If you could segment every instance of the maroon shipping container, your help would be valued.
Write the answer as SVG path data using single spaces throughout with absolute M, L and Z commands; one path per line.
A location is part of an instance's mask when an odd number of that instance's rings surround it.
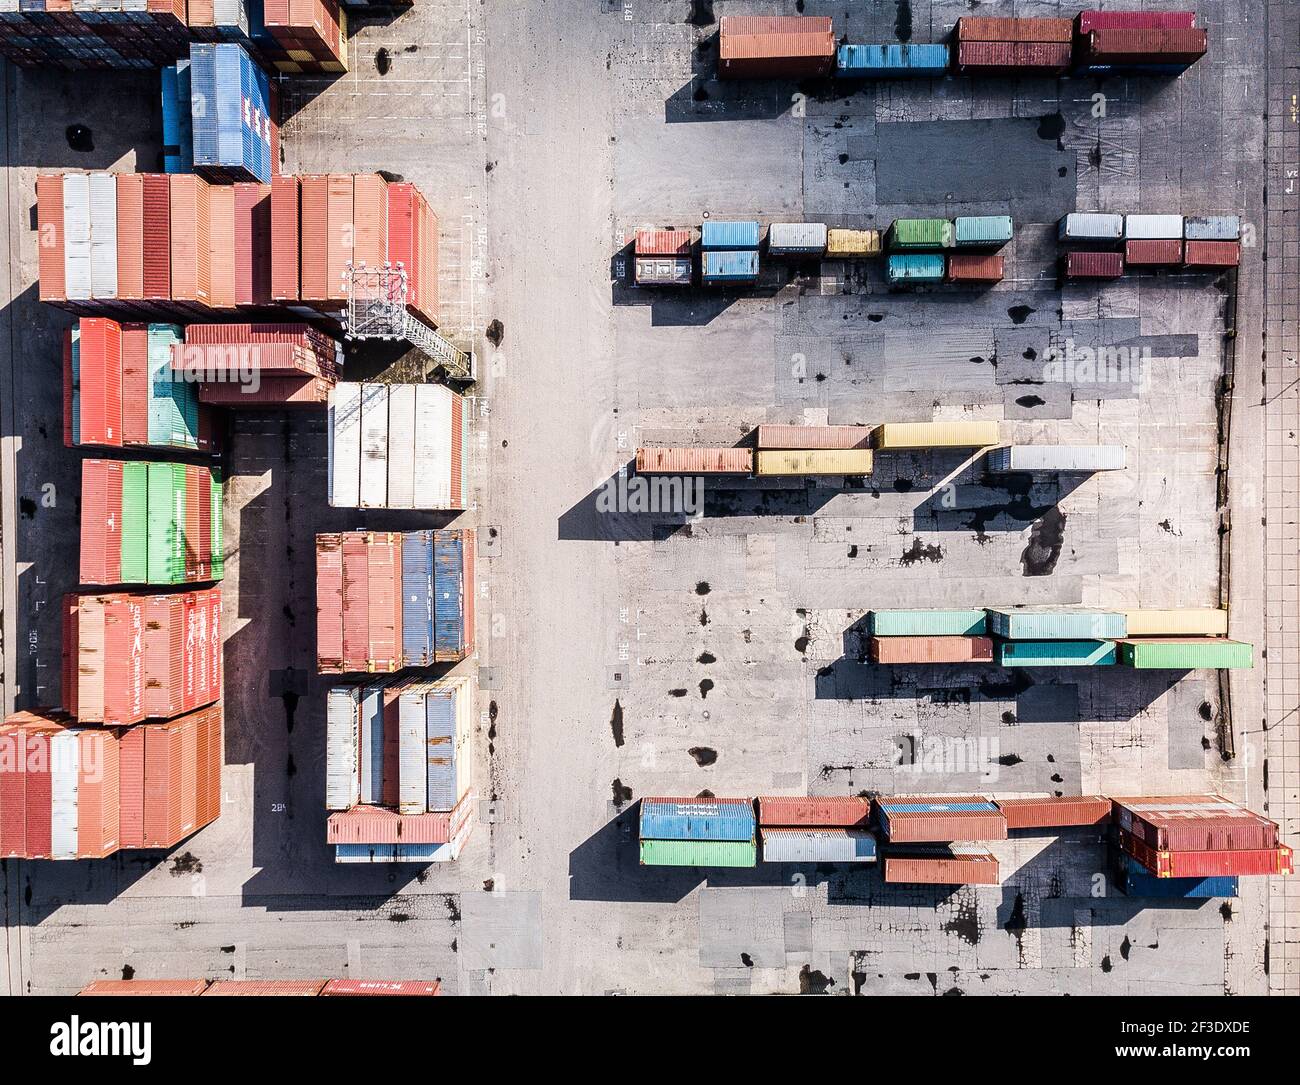
M 1196 14 L 1191 11 L 1118 11 L 1110 12 L 1094 10 L 1083 10 L 1076 17 L 1076 29 L 1081 34 L 1086 35 L 1095 30 L 1134 29 L 1192 29 L 1195 25 Z
M 344 654 L 343 631 L 343 557 L 341 536 L 337 534 L 324 534 L 316 536 L 317 585 L 317 669 L 328 674 L 342 672 Z
M 149 369 L 148 346 L 148 326 L 144 324 L 123 324 L 121 330 L 122 375 L 121 379 L 123 411 L 122 426 L 122 445 L 147 445 L 149 441 L 149 415 L 151 375 Z
M 757 448 L 763 449 L 808 450 L 841 450 L 870 448 L 872 427 L 845 425 L 788 425 L 764 424 L 757 427 Z
M 272 302 L 271 197 L 271 186 L 252 183 L 238 183 L 234 186 L 234 247 L 235 303 L 242 306 L 267 306 Z
M 334 379 L 306 375 L 263 377 L 255 389 L 250 385 L 227 382 L 204 382 L 199 385 L 199 398 L 201 403 L 238 409 L 318 408 L 327 405 L 330 388 L 335 384 Z
M 880 796 L 875 799 L 877 820 L 891 843 L 919 843 L 1006 839 L 1007 826 L 1005 817 L 996 809 L 959 810 L 952 807 L 969 806 L 986 807 L 991 804 L 982 796 L 907 796 Z M 882 804 L 902 804 L 919 807 L 947 807 L 934 810 L 884 810 Z
M 1084 52 L 1088 62 L 1096 64 L 1190 64 L 1206 54 L 1208 47 L 1208 35 L 1206 29 L 1100 29 L 1087 34 Z
M 720 21 L 718 73 L 720 78 L 798 78 L 826 75 L 832 71 L 835 61 L 836 45 L 831 18 L 806 16 L 723 16 Z
M 952 848 L 910 849 L 889 849 L 883 859 L 884 882 L 894 884 L 978 885 L 1000 885 L 999 864 L 995 856 L 985 850 Z
M 1065 278 L 1080 279 L 1113 279 L 1122 276 L 1124 265 L 1123 254 L 1118 252 L 1096 252 L 1070 251 L 1064 259 Z
M 1002 253 L 983 254 L 959 253 L 949 255 L 947 263 L 947 279 L 951 282 L 1000 282 L 1004 276 L 1004 259 Z
M 1278 826 L 1270 820 L 1217 795 L 1114 799 L 1114 818 L 1117 825 L 1152 847 L 1162 851 L 1211 851 L 1273 848 L 1279 843 Z
M 1213 268 L 1226 268 L 1239 266 L 1240 260 L 1240 241 L 1221 241 L 1187 240 L 1184 262 L 1186 267 Z
M 1139 239 L 1126 241 L 1124 255 L 1125 263 L 1130 266 L 1145 266 L 1178 265 L 1183 261 L 1183 242 L 1179 239 Z
M 144 297 L 149 300 L 167 300 L 171 299 L 170 182 L 167 174 L 144 174 L 142 184 L 143 190 L 144 266 L 143 275 Z
M 84 445 L 120 446 L 122 442 L 122 327 L 115 321 L 104 318 L 82 318 L 79 322 L 79 405 L 80 443 Z
M 758 798 L 759 824 L 764 827 L 867 828 L 870 816 L 870 799 L 854 796 L 813 796 L 809 797 L 762 797 Z
M 1007 18 L 962 16 L 957 22 L 957 38 L 959 42 L 1054 43 L 1070 44 L 1072 40 L 1074 29 L 1073 20 L 1060 18 Z
M 426 997 L 440 995 L 440 985 L 438 981 L 391 981 L 348 979 L 334 979 L 327 982 L 321 992 L 321 996 L 391 996 Z
M 692 230 L 675 230 L 640 228 L 635 232 L 635 254 L 640 255 L 671 256 L 676 255 L 690 255 L 692 248 Z
M 1027 70 L 1044 73 L 1059 73 L 1069 69 L 1072 57 L 1071 44 L 1050 42 L 1039 43 L 964 41 L 958 45 L 958 66 L 961 71 L 1016 72 Z
M 1008 830 L 1072 827 L 1088 827 L 1106 824 L 1111 818 L 1111 800 L 1098 796 L 1065 796 L 1059 797 L 1000 799 L 994 801 L 1005 816 Z
M 636 454 L 636 472 L 643 474 L 657 473 L 676 474 L 752 474 L 754 455 L 752 448 L 638 448 Z
M 976 662 L 991 662 L 993 658 L 992 638 L 981 636 L 914 636 L 876 637 L 870 638 L 870 659 L 875 664 L 930 664 Z

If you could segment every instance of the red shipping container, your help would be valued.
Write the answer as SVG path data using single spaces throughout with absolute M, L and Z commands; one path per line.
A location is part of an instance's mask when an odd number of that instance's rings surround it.
M 122 442 L 123 446 L 147 445 L 149 440 L 148 426 L 149 392 L 151 379 L 148 355 L 148 326 L 144 324 L 123 324 L 121 331 L 122 377 Z
M 239 183 L 234 186 L 235 232 L 235 304 L 246 306 L 266 306 L 272 302 L 271 278 L 272 269 L 271 232 L 272 228 L 271 207 L 271 186 L 252 183 Z
M 343 560 L 343 611 L 342 616 L 343 638 L 343 670 L 348 671 L 366 671 L 369 648 L 369 612 L 368 591 L 369 581 L 365 540 L 355 532 L 343 536 L 342 548 Z
M 300 177 L 301 191 L 301 296 L 303 300 L 320 302 L 328 299 L 330 282 L 329 275 L 330 226 L 329 217 L 330 177 L 322 175 Z
M 351 174 L 329 174 L 327 180 L 327 238 L 325 274 L 326 278 L 324 299 L 341 301 L 347 298 L 345 280 L 348 264 L 353 261 L 357 227 L 355 208 L 355 176 Z
M 1086 38 L 1086 57 L 1090 62 L 1101 64 L 1143 63 L 1166 64 L 1190 64 L 1205 54 L 1208 48 L 1208 32 L 1204 29 L 1185 29 L 1101 29 L 1092 31 Z
M 171 286 L 173 299 L 210 305 L 212 278 L 211 274 L 208 185 L 202 178 L 192 174 L 173 174 L 169 176 L 170 192 Z
M 65 329 L 62 336 L 62 376 L 63 440 L 66 447 L 74 447 L 73 405 L 74 401 L 74 375 L 72 363 L 72 336 L 71 329 Z
M 170 180 L 167 174 L 143 174 L 142 179 L 142 222 L 144 238 L 143 251 L 143 283 L 144 297 L 149 300 L 166 300 L 171 298 L 171 271 L 170 260 L 171 238 L 170 213 Z
M 146 717 L 170 717 L 186 710 L 184 673 L 185 659 L 184 596 L 177 594 L 148 596 L 145 604 L 144 647 L 144 712 Z
M 1072 251 L 1065 256 L 1065 277 L 1076 279 L 1112 279 L 1120 277 L 1123 272 L 1123 254 L 1116 252 L 1094 252 Z
M 996 809 L 960 810 L 952 807 L 988 805 L 988 800 L 980 796 L 880 796 L 875 800 L 877 820 L 891 843 L 918 843 L 960 841 L 977 841 L 1006 839 L 1007 825 L 1004 815 Z M 884 811 L 885 804 L 905 804 L 909 807 L 933 807 L 937 809 L 912 809 Z
M 947 277 L 949 282 L 1000 282 L 1004 276 L 1004 261 L 1002 253 L 984 254 L 964 254 L 957 253 L 948 255 L 947 266 Z
M 0 858 L 26 856 L 26 824 L 25 773 L 26 765 L 26 732 L 23 728 L 7 723 L 0 727 L 0 795 Z
M 236 305 L 236 223 L 234 186 L 215 184 L 208 187 L 209 221 L 209 255 L 211 286 L 209 306 L 215 309 L 233 309 Z
M 262 378 L 255 391 L 251 385 L 242 385 L 229 382 L 204 382 L 199 387 L 200 402 L 216 406 L 250 409 L 314 408 L 326 405 L 333 380 L 309 375 L 280 377 L 272 376 Z
M 1094 30 L 1113 29 L 1190 29 L 1194 27 L 1196 15 L 1191 11 L 1111 11 L 1085 10 L 1078 13 L 1076 24 L 1077 31 L 1084 36 Z
M 207 632 L 210 656 L 209 678 L 210 682 L 207 694 L 210 699 L 217 700 L 222 698 L 224 665 L 221 627 L 223 602 L 220 590 L 214 588 L 209 591 L 209 626 Z
M 181 597 L 182 659 L 182 697 L 183 711 L 189 712 L 197 708 L 200 700 L 198 677 L 198 654 L 200 650 L 198 631 L 199 618 L 196 612 L 197 601 L 194 593 L 186 592 Z
M 757 427 L 757 448 L 762 449 L 783 449 L 800 450 L 823 449 L 864 449 L 870 447 L 871 427 L 846 425 L 780 425 L 764 424 Z
M 120 461 L 104 460 L 83 460 L 80 535 L 80 562 L 79 581 L 84 584 L 115 584 L 121 582 L 121 532 L 123 477 L 123 465 Z
M 635 254 L 640 255 L 689 255 L 692 250 L 692 230 L 675 230 L 640 228 L 635 232 Z
M 1216 268 L 1238 267 L 1240 260 L 1240 243 L 1236 241 L 1212 241 L 1192 240 L 1186 242 L 1186 250 L 1184 262 L 1186 267 Z
M 198 765 L 197 761 L 198 743 L 198 733 L 202 724 L 197 712 L 188 717 L 187 725 L 181 730 L 181 787 L 179 808 L 181 820 L 180 834 L 188 835 L 200 827 L 198 795 Z
M 1143 266 L 1176 265 L 1181 263 L 1183 258 L 1183 242 L 1179 239 L 1138 239 L 1126 241 L 1124 259 L 1128 266 Z
M 1160 878 L 1202 878 L 1206 877 L 1286 875 L 1294 873 L 1292 850 L 1284 846 L 1262 849 L 1197 851 L 1165 851 L 1154 848 L 1122 830 L 1117 830 L 1120 849 L 1135 859 L 1151 873 Z
M 325 673 L 340 673 L 343 669 L 343 576 L 341 536 L 335 534 L 316 536 L 317 590 L 317 669 Z
M 122 349 L 121 326 L 115 321 L 104 318 L 81 318 L 79 322 L 79 427 L 81 444 L 112 446 L 121 446 L 122 418 Z
M 1057 797 L 999 799 L 994 802 L 1005 816 L 1008 830 L 1071 827 L 1090 827 L 1108 823 L 1111 813 L 1111 800 L 1098 796 L 1065 796 Z
M 26 763 L 24 777 L 25 853 L 28 858 L 44 858 L 50 856 L 52 849 L 52 780 L 49 736 L 56 728 L 28 727 L 26 731 Z
M 384 737 L 381 797 L 384 804 L 394 808 L 399 801 L 400 715 L 400 691 L 389 687 L 384 690 Z
M 781 16 L 725 16 L 720 19 L 718 74 L 720 78 L 777 78 L 829 75 L 834 66 L 836 43 L 831 19 L 827 17 Z
M 144 298 L 144 206 L 143 176 L 138 174 L 116 174 L 116 183 L 117 299 L 140 300 Z
M 297 176 L 277 176 L 272 179 L 270 203 L 271 229 L 270 262 L 270 287 L 273 300 L 295 302 L 301 297 L 299 272 L 300 250 L 300 229 L 299 214 L 300 182 Z
M 999 862 L 990 852 L 936 848 L 922 849 L 889 850 L 883 858 L 884 882 L 892 884 L 987 885 L 1000 885 Z
M 1074 27 L 1072 20 L 1061 18 L 1003 18 L 962 16 L 957 23 L 957 37 L 959 42 L 1056 43 L 1068 44 L 1072 42 Z
M 436 326 L 439 307 L 439 220 L 423 194 L 417 191 L 418 220 L 420 227 L 420 236 L 418 256 L 420 264 L 420 283 L 416 303 L 417 312 L 428 322 Z
M 147 725 L 144 729 L 144 813 L 143 847 L 170 847 L 179 841 L 183 836 L 182 755 L 183 733 L 191 724 L 192 716 L 186 716 L 166 723 Z
M 119 825 L 119 731 L 107 728 L 87 728 L 78 735 L 79 759 L 77 802 L 77 853 L 79 858 L 102 858 L 118 850 L 120 838 Z
M 401 640 L 402 632 L 401 537 L 395 533 L 372 534 L 366 537 L 367 597 L 369 611 L 368 628 L 367 670 L 378 672 L 393 672 L 401 669 L 404 663 Z
M 870 659 L 875 664 L 932 664 L 978 662 L 991 662 L 993 657 L 992 640 L 983 636 L 900 636 L 896 637 L 871 637 L 870 642 Z
M 37 238 L 38 256 L 39 296 L 42 301 L 66 301 L 65 259 L 63 217 L 63 175 L 43 175 L 36 178 L 38 234 Z
M 79 992 L 79 996 L 104 996 L 113 997 L 136 996 L 198 996 L 207 986 L 209 981 L 201 979 L 168 979 L 160 980 L 135 979 L 131 980 L 100 980 L 92 982 Z
M 119 833 L 122 848 L 139 848 L 144 846 L 144 817 L 145 737 L 148 725 L 129 728 L 122 733 L 119 750 Z
M 388 996 L 423 997 L 436 996 L 440 993 L 440 985 L 438 981 L 393 981 L 342 979 L 334 979 L 327 982 L 320 992 L 321 996 Z
M 1162 851 L 1206 851 L 1264 849 L 1275 847 L 1279 844 L 1279 827 L 1272 821 L 1218 795 L 1127 798 L 1114 800 L 1114 819 L 1117 825 L 1152 847 Z
M 368 268 L 381 268 L 388 258 L 387 221 L 387 183 L 383 177 L 377 174 L 358 174 L 354 182 L 355 241 L 352 259 L 359 266 L 364 263 Z
M 1047 73 L 1064 72 L 1071 64 L 1072 48 L 1068 43 L 996 42 L 968 41 L 958 45 L 958 68 L 964 71 L 1002 71 L 1011 72 L 1025 70 Z
M 661 448 L 638 448 L 636 452 L 636 472 L 643 473 L 698 474 L 752 474 L 754 464 L 754 454 L 751 448 Z
M 463 416 L 464 400 L 458 395 L 454 397 L 451 415 L 452 436 L 451 443 L 451 506 L 455 508 L 464 508 L 464 497 L 462 485 L 464 457 L 464 421 Z
M 325 985 L 325 980 L 266 980 L 251 979 L 247 980 L 217 980 L 202 993 L 203 997 L 242 996 L 261 997 L 265 996 L 312 997 L 318 996 Z
M 815 796 L 811 797 L 759 797 L 758 802 L 759 825 L 768 827 L 795 826 L 818 828 L 867 828 L 870 816 L 870 800 L 855 796 Z

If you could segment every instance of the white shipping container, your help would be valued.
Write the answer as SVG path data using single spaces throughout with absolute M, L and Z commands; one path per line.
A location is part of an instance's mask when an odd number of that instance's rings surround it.
M 1123 215 L 1098 213 L 1069 213 L 1060 220 L 1058 226 L 1058 239 L 1063 240 L 1091 240 L 1118 241 L 1123 238 L 1124 220 Z
M 357 703 L 358 690 L 354 687 L 337 687 L 327 690 L 327 725 L 326 808 L 330 810 L 346 810 L 356 805 L 360 798 L 359 769 L 359 733 Z
M 361 386 L 361 448 L 359 498 L 359 507 L 381 508 L 386 506 L 387 498 L 388 412 L 388 385 L 366 384 Z
M 89 178 L 87 174 L 65 174 L 63 186 L 63 200 L 66 296 L 69 300 L 89 300 L 92 296 L 91 255 L 90 251 L 91 225 Z
M 51 777 L 51 854 L 53 858 L 76 859 L 78 847 L 78 782 L 80 757 L 78 731 L 66 730 L 51 735 L 49 745 Z
M 1130 214 L 1125 217 L 1125 238 L 1135 240 L 1146 240 L 1183 239 L 1184 221 L 1182 215 L 1162 214 Z
M 993 449 L 989 457 L 989 468 L 995 472 L 1039 471 L 1074 472 L 1089 472 L 1124 469 L 1126 462 L 1125 446 L 1111 445 L 1078 446 L 1074 445 L 1017 445 Z
M 236 28 L 247 35 L 249 28 L 249 21 L 246 6 L 246 0 L 214 0 L 213 7 L 214 25 L 226 28 Z
M 399 772 L 398 776 L 399 812 L 405 814 L 425 813 L 427 808 L 426 723 L 426 683 L 407 688 L 400 694 L 398 703 L 399 713 Z
M 389 393 L 388 480 L 387 508 L 414 508 L 416 411 L 416 398 L 417 386 L 405 384 L 392 386 Z
M 817 254 L 825 252 L 827 245 L 828 229 L 825 223 L 771 223 L 768 233 L 768 244 L 769 252 L 776 254 L 788 253 L 793 254 Z
M 416 386 L 415 447 L 413 505 L 419 509 L 449 509 L 451 505 L 452 434 L 452 411 L 456 398 L 449 388 L 441 385 L 423 384 Z
M 1185 218 L 1185 239 L 1190 240 L 1239 240 L 1241 232 L 1241 224 L 1240 217 L 1236 215 L 1217 215 L 1213 216 L 1189 217 Z
M 339 383 L 329 392 L 329 466 L 330 484 L 329 505 L 337 507 L 351 508 L 360 507 L 361 419 L 361 385 L 354 383 Z
M 94 173 L 89 176 L 91 282 L 92 296 L 97 299 L 113 299 L 117 297 L 117 241 L 116 220 L 117 216 L 116 179 L 111 173 Z

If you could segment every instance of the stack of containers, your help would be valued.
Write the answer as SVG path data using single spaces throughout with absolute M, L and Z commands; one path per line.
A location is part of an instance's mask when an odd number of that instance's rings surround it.
M 268 185 L 275 170 L 272 155 L 272 107 L 270 83 L 265 73 L 239 44 L 195 44 L 191 46 L 188 66 L 164 70 L 162 78 L 164 110 L 164 144 L 177 147 L 177 159 L 191 163 L 193 170 L 211 182 L 258 182 Z M 174 88 L 175 113 L 172 127 L 168 127 L 169 88 Z M 186 130 L 192 139 L 189 149 L 179 146 Z
M 64 608 L 62 688 L 63 707 L 81 723 L 127 727 L 147 719 L 171 717 L 209 704 L 221 698 L 222 664 L 220 632 L 221 598 L 219 587 L 195 591 L 160 595 L 125 593 L 67 595 Z
M 1123 252 L 1116 251 L 1123 241 L 1124 231 L 1124 216 L 1117 214 L 1086 212 L 1075 212 L 1064 215 L 1058 222 L 1058 239 L 1062 244 L 1087 246 L 1084 248 L 1068 248 L 1063 257 L 1063 269 L 1066 279 L 1114 279 L 1122 275 L 1124 268 Z
M 756 473 L 759 477 L 817 475 L 847 476 L 870 474 L 873 468 L 873 454 L 870 448 L 871 428 L 856 426 L 806 426 L 760 425 L 757 432 Z
M 877 78 L 924 77 L 943 77 L 949 68 L 949 50 L 945 44 L 846 44 L 838 46 L 836 74 L 842 77 Z
M 757 864 L 756 825 L 753 802 L 744 798 L 644 798 L 640 803 L 639 842 L 640 864 L 644 866 L 740 867 L 753 867 Z
M 1124 217 L 1125 252 L 1124 259 L 1126 267 L 1161 266 L 1177 266 L 1183 262 L 1183 239 L 1185 226 L 1183 216 L 1168 214 L 1129 214 Z
M 874 807 L 879 831 L 888 843 L 884 858 L 884 880 L 888 883 L 956 884 L 999 884 L 998 860 L 984 848 L 970 842 L 1006 839 L 1008 821 L 995 804 L 982 796 L 949 796 L 929 797 L 897 796 L 875 798 Z
M 465 398 L 441 384 L 393 385 L 342 383 L 332 388 L 329 398 L 329 505 L 336 507 L 358 507 L 457 510 L 466 508 L 464 436 L 467 426 Z
M 220 446 L 220 430 L 209 408 L 199 403 L 197 385 L 175 377 L 170 366 L 172 347 L 182 339 L 180 326 L 161 324 L 121 324 L 107 318 L 82 318 L 64 334 L 63 371 L 64 442 L 67 446 L 156 447 L 217 451 Z
M 459 676 L 431 682 L 423 679 L 332 687 L 327 694 L 327 768 L 326 807 L 331 811 L 326 834 L 339 862 L 439 862 L 457 859 L 472 828 L 474 799 L 472 739 L 477 690 L 473 677 Z
M 831 17 L 793 16 L 725 16 L 720 19 L 718 78 L 799 79 L 831 74 L 836 58 L 836 44 Z
M 1191 268 L 1229 268 L 1239 266 L 1241 253 L 1240 234 L 1240 218 L 1235 215 L 1217 215 L 1213 216 L 1187 217 L 1184 221 L 1184 237 L 1185 241 L 1184 266 Z
M 1208 31 L 1195 27 L 1195 13 L 1190 11 L 1134 11 L 1112 12 L 1086 10 L 1079 13 L 1075 23 L 1076 38 L 1074 61 L 1076 70 L 1083 74 L 1102 75 L 1126 73 L 1143 74 L 1180 74 L 1208 51 Z
M 751 475 L 754 470 L 754 450 L 749 448 L 710 448 L 640 447 L 636 449 L 635 470 L 637 474 L 726 475 Z
M 956 30 L 958 70 L 965 74 L 992 74 L 1057 75 L 1070 69 L 1072 55 L 1073 25 L 1069 19 L 1049 18 L 988 18 L 964 16 L 958 20 Z
M 0 731 L 0 858 L 84 859 L 104 857 L 122 849 L 169 848 L 217 818 L 220 812 L 220 774 L 222 759 L 222 711 L 219 702 L 165 722 L 143 723 L 128 728 L 81 726 L 79 721 L 57 711 L 20 712 L 5 719 Z
M 887 280 L 892 285 L 919 283 L 942 282 L 945 272 L 945 260 L 943 250 L 952 249 L 954 242 L 954 226 L 951 220 L 910 218 L 894 220 L 886 234 L 885 241 L 890 252 L 886 268 Z
M 757 800 L 763 862 L 799 863 L 846 862 L 874 862 L 876 858 L 876 841 L 869 829 L 871 807 L 868 799 L 860 797 L 829 796 L 825 797 L 761 797 Z
M 416 540 L 409 544 L 401 533 L 347 532 L 317 536 L 317 653 L 319 673 L 390 672 L 434 662 L 456 662 L 472 654 L 474 642 L 474 532 L 469 529 L 448 529 L 407 534 Z
M 961 216 L 954 220 L 954 244 L 956 251 L 949 254 L 947 262 L 947 278 L 949 282 L 978 282 L 989 283 L 1001 281 L 1004 276 L 1004 256 L 999 250 L 1011 240 L 1013 233 L 1013 222 L 1011 216 Z
M 1113 799 L 1114 840 L 1119 851 L 1141 865 L 1148 874 L 1160 879 L 1192 879 L 1293 873 L 1292 850 L 1280 844 L 1277 824 L 1218 795 L 1177 795 Z
M 986 617 L 984 610 L 937 609 L 933 610 L 872 610 L 869 615 L 869 658 L 875 664 L 891 664 L 988 663 L 993 661 L 993 644 L 987 633 Z
M 156 996 L 247 995 L 344 997 L 367 996 L 398 996 L 431 997 L 440 994 L 440 981 L 334 979 L 325 981 L 315 980 L 220 980 L 209 984 L 208 980 L 169 979 L 163 980 L 133 979 L 129 980 L 98 980 L 79 991 L 78 995 L 107 997 Z
M 1125 613 L 1079 608 L 1033 608 L 987 609 L 988 631 L 996 637 L 995 656 L 998 665 L 1005 667 L 1077 666 L 1097 666 L 1114 664 L 1117 656 L 1115 642 L 1127 636 Z
M 202 997 L 316 997 L 320 995 L 325 985 L 325 980 L 272 980 L 256 979 L 234 980 L 216 980 L 202 993 Z
M 706 284 L 751 283 L 757 281 L 759 272 L 759 248 L 761 228 L 757 221 L 723 221 L 707 220 L 701 227 L 702 282 Z
M 342 369 L 342 350 L 335 340 L 305 323 L 267 324 L 192 325 L 187 328 L 184 343 L 173 346 L 171 368 L 188 382 L 197 382 L 199 400 L 207 404 L 253 409 L 264 407 L 318 406 L 327 399 Z
M 340 73 L 348 70 L 346 15 L 337 0 L 265 0 L 263 7 L 264 32 L 257 37 L 260 50 L 277 70 L 284 73 Z
M 1214 608 L 1133 609 L 1126 613 L 1127 637 L 1118 642 L 1118 659 L 1121 664 L 1139 669 L 1166 669 L 1175 670 L 1252 668 L 1254 651 L 1250 644 L 1228 639 L 1227 611 Z
M 80 583 L 100 585 L 129 584 L 177 584 L 221 580 L 225 568 L 219 548 L 223 490 L 219 475 L 210 468 L 170 463 L 87 459 L 82 462 Z
M 110 70 L 151 69 L 169 63 L 185 53 L 189 43 L 185 0 L 127 0 L 113 7 L 107 0 L 3 0 L 0 4 L 0 55 L 23 67 L 57 67 L 69 70 Z
M 693 274 L 692 253 L 692 230 L 637 228 L 634 240 L 634 284 L 638 286 L 686 286 L 691 284 Z

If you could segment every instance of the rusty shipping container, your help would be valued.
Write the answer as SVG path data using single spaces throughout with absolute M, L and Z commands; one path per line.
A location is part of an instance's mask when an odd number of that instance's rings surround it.
M 137 996 L 198 996 L 207 988 L 209 981 L 202 979 L 134 979 L 130 980 L 97 980 L 89 984 L 78 992 L 79 996 L 103 996 L 114 997 Z
M 1080 34 L 1086 35 L 1095 30 L 1130 29 L 1190 29 L 1194 27 L 1196 15 L 1193 11 L 1118 11 L 1083 10 L 1077 14 L 1076 27 Z
M 972 841 L 1005 839 L 1007 832 L 1006 819 L 993 803 L 980 796 L 880 796 L 875 801 L 876 817 L 884 833 L 892 843 Z
M 946 275 L 949 282 L 982 282 L 989 283 L 1000 282 L 1004 276 L 1004 259 L 1002 253 L 983 254 L 956 253 L 948 255 Z
M 39 296 L 42 301 L 58 302 L 66 300 L 63 182 L 63 175 L 40 175 L 36 181 L 38 228 L 37 244 L 38 251 Z
M 998 799 L 994 801 L 1006 818 L 1008 830 L 1072 827 L 1088 827 L 1104 825 L 1109 822 L 1111 815 L 1111 800 L 1100 796 L 1065 796 L 1055 797 Z
M 1239 266 L 1240 261 L 1240 243 L 1236 241 L 1214 241 L 1190 240 L 1186 243 L 1184 262 L 1185 266 L 1197 268 L 1227 268 Z
M 757 448 L 763 449 L 810 450 L 819 449 L 842 450 L 870 448 L 872 427 L 845 425 L 785 425 L 763 424 L 757 427 Z
M 1113 252 L 1094 252 L 1070 251 L 1064 258 L 1064 272 L 1066 278 L 1077 279 L 1113 279 L 1122 276 L 1124 268 L 1123 253 Z
M 1160 878 L 1202 878 L 1206 877 L 1287 875 L 1294 873 L 1292 849 L 1280 845 L 1272 848 L 1199 851 L 1165 851 L 1154 848 L 1123 830 L 1117 830 L 1116 835 L 1120 850 L 1136 860 L 1151 873 Z
M 870 800 L 856 796 L 831 796 L 785 797 L 770 796 L 758 798 L 759 825 L 767 827 L 823 827 L 866 828 L 870 819 Z
M 326 980 L 275 980 L 253 979 L 231 980 L 217 980 L 201 993 L 203 997 L 229 997 L 238 996 L 261 997 L 265 996 L 278 997 L 317 997 L 325 986 Z
M 1148 29 L 1102 29 L 1091 31 L 1084 40 L 1084 55 L 1087 62 L 1100 65 L 1147 64 L 1170 65 L 1190 64 L 1204 56 L 1208 49 L 1208 33 L 1205 29 L 1187 28 L 1178 29 L 1158 28 Z
M 634 251 L 636 255 L 671 256 L 690 256 L 692 249 L 692 241 L 693 235 L 691 230 L 670 229 L 637 228 L 634 237 Z
M 806 16 L 723 16 L 720 21 L 718 74 L 720 78 L 799 78 L 828 75 L 835 66 L 836 45 L 831 18 Z
M 993 662 L 993 647 L 991 638 L 983 636 L 898 636 L 886 637 L 872 636 L 869 647 L 871 662 L 879 664 L 930 664 L 980 662 Z
M 334 979 L 327 982 L 321 992 L 321 996 L 388 996 L 427 997 L 439 995 L 440 987 L 439 981 L 391 981 L 348 979 Z
M 1152 847 L 1162 851 L 1212 851 L 1273 848 L 1279 843 L 1279 831 L 1276 823 L 1218 795 L 1137 798 L 1114 799 L 1114 820 L 1117 825 Z
M 272 178 L 270 202 L 271 230 L 270 261 L 270 287 L 272 299 L 276 301 L 297 301 L 301 296 L 300 273 L 300 179 L 295 176 L 277 176 Z
M 1072 50 L 1070 44 L 1046 42 L 999 42 L 967 41 L 958 45 L 957 63 L 959 70 L 978 72 L 1015 72 L 1025 70 L 1047 73 L 1060 73 L 1066 71 L 1071 64 Z
M 754 451 L 748 448 L 638 448 L 636 454 L 636 471 L 640 474 L 752 474 L 754 465 Z
M 948 847 L 889 849 L 883 857 L 884 881 L 891 884 L 1000 885 L 999 863 L 995 856 L 982 848 L 958 845 Z
M 964 16 L 958 19 L 956 33 L 958 42 L 1052 43 L 1070 44 L 1073 40 L 1074 26 L 1071 19 L 1055 18 L 1006 18 Z
M 1183 261 L 1183 242 L 1179 239 L 1136 239 L 1125 242 L 1124 261 L 1127 266 L 1144 266 L 1177 265 Z

